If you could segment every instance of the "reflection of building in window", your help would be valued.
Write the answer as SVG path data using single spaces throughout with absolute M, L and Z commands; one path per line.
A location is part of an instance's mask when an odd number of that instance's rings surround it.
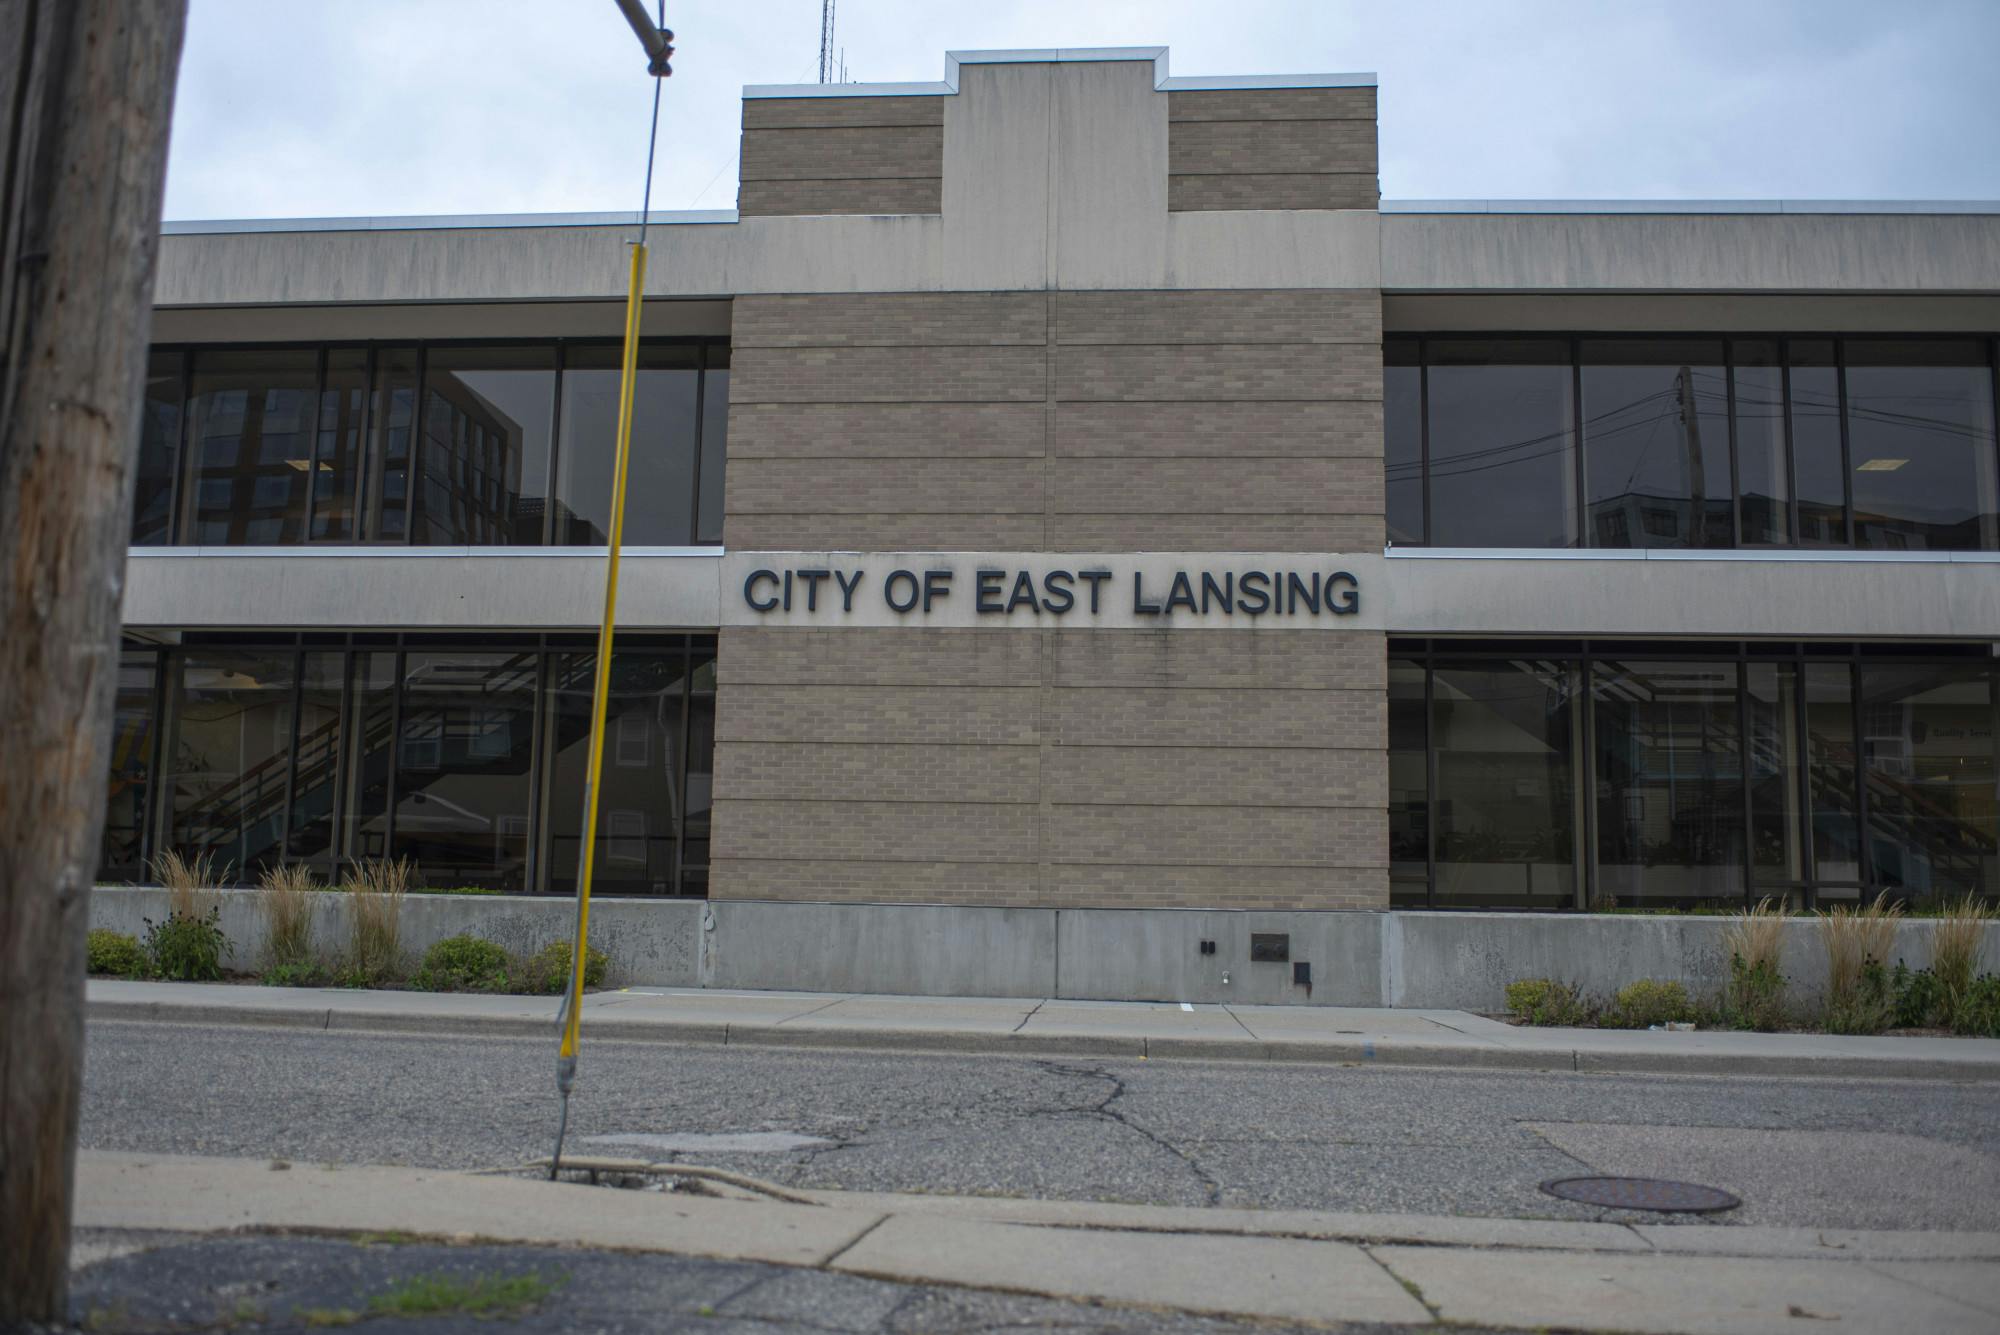
M 643 768 L 650 764 L 650 729 L 647 715 L 637 712 L 627 712 L 618 716 L 614 748 L 614 764 L 622 768 Z
M 524 432 L 522 425 L 454 374 L 433 373 L 425 414 L 423 459 L 425 520 L 432 530 L 470 544 L 505 543 L 514 540 L 520 485 Z M 539 514 L 534 526 L 539 533 Z
M 638 864 L 643 864 L 647 860 L 646 844 L 647 820 L 644 811 L 629 809 L 607 811 L 605 819 L 604 849 L 607 860 Z

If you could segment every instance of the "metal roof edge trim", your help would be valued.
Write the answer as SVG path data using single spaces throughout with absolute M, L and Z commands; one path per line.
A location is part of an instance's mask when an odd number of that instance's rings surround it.
M 1377 86 L 1377 76 L 1373 72 L 1266 75 L 1168 77 L 1168 48 L 1164 46 L 1018 49 L 947 52 L 945 78 L 939 82 L 909 82 L 830 84 L 745 85 L 741 93 L 745 99 L 831 97 L 933 96 L 956 95 L 962 64 L 1074 63 L 1152 60 L 1157 91 L 1174 91 Z
M 1383 215 L 1455 215 L 1464 214 L 1519 215 L 1626 214 L 1684 215 L 1987 215 L 2000 214 L 2000 200 L 1880 200 L 1690 199 L 1686 200 L 1636 199 L 1563 200 L 1547 199 L 1451 199 L 1431 200 L 1383 199 L 1378 206 Z
M 640 222 L 639 212 L 602 212 L 282 218 L 165 221 L 160 227 L 163 236 L 269 233 L 535 228 L 540 227 L 636 227 Z M 685 211 L 652 211 L 648 216 L 648 226 L 733 224 L 739 221 L 737 210 L 689 210 Z

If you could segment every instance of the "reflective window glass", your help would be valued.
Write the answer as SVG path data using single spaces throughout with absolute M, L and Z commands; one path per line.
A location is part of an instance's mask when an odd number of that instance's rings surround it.
M 1789 466 L 1787 460 L 1783 379 L 1776 340 L 1732 340 L 1731 365 L 1735 429 L 1738 511 L 1742 542 L 1746 545 L 1790 544 L 1791 538 Z
M 1557 340 L 1480 340 L 1440 339 L 1427 342 L 1431 541 L 1440 546 L 1561 548 L 1577 543 L 1572 375 L 1568 343 Z
M 689 546 L 694 522 L 699 347 L 689 345 L 641 346 L 637 367 L 623 542 L 635 546 Z M 584 345 L 568 349 L 563 381 L 554 542 L 560 545 L 602 545 L 608 541 L 610 500 L 615 468 L 617 414 L 621 379 L 621 349 L 614 345 Z
M 1789 390 L 1788 401 L 1799 517 L 1799 543 L 1806 546 L 1845 546 L 1849 541 L 1846 515 L 1847 477 L 1841 425 L 1839 377 L 1832 340 L 1789 340 L 1787 347 Z
M 525 887 L 532 792 L 534 713 L 539 653 L 412 651 L 406 653 L 396 760 L 393 856 L 411 858 L 429 884 L 470 884 L 517 890 Z
M 395 746 L 395 713 L 398 676 L 397 653 L 386 650 L 355 652 L 350 663 L 350 720 L 344 745 L 342 857 L 351 860 L 376 860 L 389 856 L 389 820 Z
M 1393 659 L 1389 665 L 1388 738 L 1391 907 L 1423 908 L 1428 906 L 1428 791 L 1425 714 L 1425 670 L 1421 664 Z
M 153 650 L 127 648 L 120 657 L 111 738 L 108 793 L 100 860 L 100 878 L 116 880 L 145 880 L 144 853 L 145 827 L 152 787 L 152 757 L 158 710 L 156 679 L 158 656 Z
M 1721 340 L 1598 339 L 1581 343 L 1581 382 L 1588 542 L 1597 547 L 1726 547 L 1734 545 L 1727 377 Z
M 685 823 L 681 894 L 702 897 L 708 894 L 709 859 L 713 794 L 716 705 L 716 642 L 712 639 L 695 638 L 690 652 Z
M 420 355 L 415 348 L 387 348 L 378 350 L 370 410 L 371 456 L 366 502 L 373 523 L 364 526 L 364 538 L 392 542 L 407 540 L 410 518 L 411 474 L 416 433 Z
M 1805 876 L 1802 842 L 1799 715 L 1799 670 L 1797 664 L 1753 662 L 1745 665 L 1749 736 L 1745 765 L 1751 788 L 1751 855 L 1754 881 L 1761 887 L 1783 888 L 1803 884 Z
M 1852 899 L 1860 879 L 1860 837 L 1852 671 L 1847 663 L 1808 663 L 1803 667 L 1806 696 L 1806 753 L 1814 874 L 1820 898 Z M 1837 886 L 1847 887 L 1844 893 L 1830 891 Z
M 141 413 L 140 440 L 136 461 L 131 543 L 136 546 L 163 545 L 172 542 L 174 491 L 180 456 L 184 358 L 179 352 L 155 350 L 150 356 Z
M 1735 663 L 1598 661 L 1592 667 L 1599 895 L 1622 906 L 1692 905 L 1721 901 L 1740 904 L 1745 897 L 1743 769 L 1739 744 L 1737 667 Z
M 201 351 L 194 356 L 188 441 L 194 462 L 193 520 L 190 538 L 194 545 L 252 545 L 294 543 L 304 538 L 313 465 L 315 404 L 319 375 L 317 350 Z
M 1384 345 L 1384 467 L 1387 531 L 1391 544 L 1421 544 L 1426 542 L 1423 511 L 1422 377 L 1417 339 L 1386 339 Z
M 301 654 L 291 822 L 287 842 L 287 857 L 319 864 L 323 875 L 330 874 L 334 851 L 337 781 L 342 755 L 342 702 L 346 655 L 338 651 L 309 651 Z
M 329 350 L 317 417 L 318 444 L 313 465 L 312 538 L 321 541 L 349 542 L 361 536 L 356 508 L 363 465 L 365 417 L 369 384 L 368 355 L 364 349 L 335 349 Z
M 434 545 L 540 545 L 545 514 L 556 377 L 553 346 L 432 347 L 427 354 L 423 411 L 416 469 L 418 474 L 416 542 Z
M 1990 548 L 1996 546 L 1996 456 L 1992 378 L 1983 342 L 1968 340 L 1847 340 L 1845 346 L 1847 407 L 1856 543 L 1863 548 L 1899 550 Z
M 1437 906 L 1548 908 L 1571 907 L 1575 897 L 1575 786 L 1572 705 L 1575 689 L 1575 667 L 1551 661 L 1439 662 L 1434 674 L 1431 736 L 1436 751 L 1435 844 Z
M 2000 842 L 2000 820 L 1996 820 L 1996 768 L 1991 668 L 1984 664 L 1888 665 L 1863 663 L 1861 670 L 1861 720 L 1867 791 L 1868 840 L 1874 883 L 1931 906 L 1972 892 L 2000 894 L 1995 845 Z
M 686 657 L 680 649 L 665 651 L 615 650 L 604 747 L 597 847 L 594 854 L 593 892 L 624 895 L 676 893 L 677 820 L 683 779 L 680 749 L 686 693 Z M 588 769 L 595 654 L 587 651 L 549 655 L 552 777 L 549 794 L 550 855 L 549 892 L 573 895 L 579 873 L 582 819 Z
M 218 873 L 229 866 L 239 878 L 253 880 L 261 867 L 280 859 L 291 749 L 295 654 L 289 650 L 192 650 L 178 657 L 176 710 L 168 754 L 172 802 L 170 843 L 186 857 L 210 856 Z

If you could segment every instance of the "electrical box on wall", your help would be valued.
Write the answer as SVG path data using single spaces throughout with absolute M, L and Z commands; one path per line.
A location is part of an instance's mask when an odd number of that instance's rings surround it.
M 1290 936 L 1286 933 L 1252 933 L 1250 956 L 1252 963 L 1285 963 L 1290 961 Z

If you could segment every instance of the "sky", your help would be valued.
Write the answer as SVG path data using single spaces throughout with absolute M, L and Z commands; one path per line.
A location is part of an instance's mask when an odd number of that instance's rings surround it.
M 2000 0 L 1374 0 L 1222 0 L 839 0 L 836 38 L 852 82 L 938 81 L 947 49 L 1167 45 L 1177 75 L 1377 72 L 1384 198 L 2000 199 Z M 192 0 L 173 125 L 165 215 L 173 219 L 637 210 L 653 91 L 641 50 L 611 0 Z M 742 85 L 817 81 L 820 0 L 668 0 L 678 53 L 663 98 L 654 209 L 733 209 Z

